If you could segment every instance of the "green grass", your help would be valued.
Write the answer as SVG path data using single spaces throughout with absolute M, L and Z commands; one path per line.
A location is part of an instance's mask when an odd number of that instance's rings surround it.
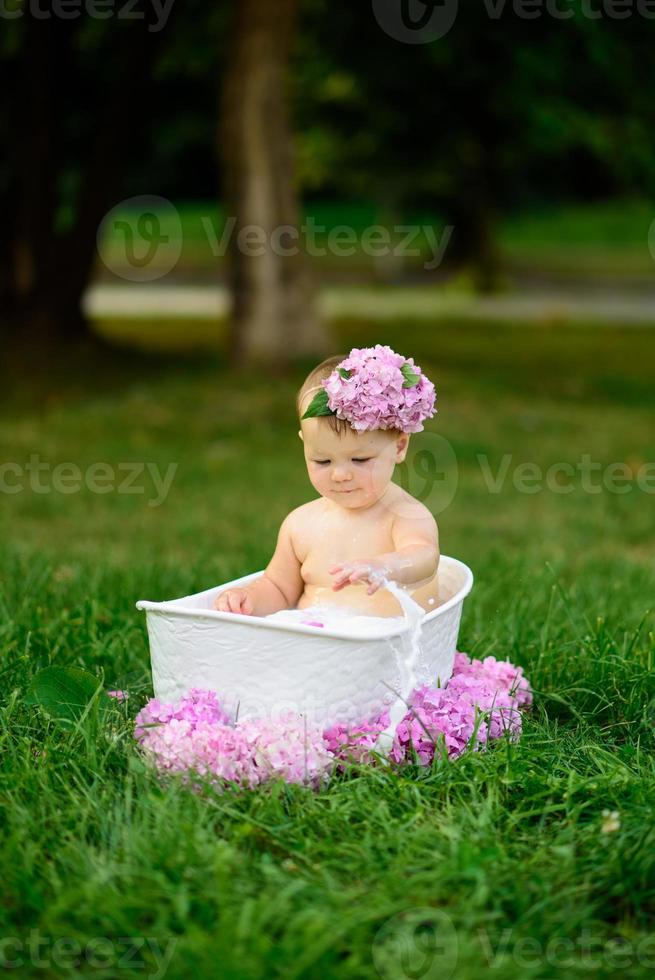
M 655 233 L 652 229 L 655 216 L 652 204 L 646 200 L 632 200 L 599 202 L 592 204 L 555 207 L 507 218 L 502 224 L 499 237 L 502 254 L 508 267 L 516 273 L 529 272 L 541 275 L 555 275 L 564 279 L 580 278 L 640 281 L 644 285 L 652 283 L 655 270 Z
M 24 958 L 17 975 L 128 977 L 126 936 L 142 944 L 131 953 L 135 976 L 262 978 L 390 977 L 526 978 L 653 975 L 655 892 L 654 772 L 653 497 L 631 483 L 629 493 L 585 493 L 577 477 L 573 493 L 519 493 L 513 480 L 515 464 L 577 463 L 585 453 L 602 466 L 624 461 L 632 474 L 655 457 L 652 331 L 568 326 L 372 323 L 361 320 L 335 324 L 335 350 L 380 341 L 412 353 L 438 384 L 439 412 L 422 444 L 447 462 L 445 438 L 457 458 L 457 489 L 448 507 L 439 487 L 427 496 L 439 516 L 442 550 L 471 565 L 477 582 L 465 606 L 459 647 L 476 656 L 508 657 L 525 668 L 537 694 L 520 743 L 397 775 L 365 768 L 346 772 L 319 793 L 281 785 L 249 792 L 193 794 L 175 781 L 160 786 L 134 749 L 129 721 L 149 693 L 147 638 L 135 599 L 180 596 L 264 566 L 283 515 L 311 496 L 291 406 L 301 367 L 274 382 L 226 371 L 220 353 L 187 360 L 117 355 L 102 364 L 49 364 L 26 385 L 4 376 L 7 407 L 0 425 L 1 459 L 24 464 L 33 453 L 49 465 L 70 461 L 84 471 L 95 462 L 178 464 L 170 492 L 161 507 L 149 507 L 150 484 L 142 494 L 3 493 L 0 515 L 1 771 L 2 881 L 0 956 Z M 22 700 L 32 674 L 49 663 L 79 665 L 133 692 L 123 719 L 101 724 L 91 716 L 73 732 L 64 731 Z M 509 474 L 499 493 L 489 492 L 479 456 L 494 475 L 509 454 Z M 404 474 L 417 495 L 427 488 L 417 463 Z M 619 829 L 603 833 L 606 810 L 619 812 Z M 28 950 L 40 938 L 41 967 Z M 64 936 L 74 945 L 52 948 Z

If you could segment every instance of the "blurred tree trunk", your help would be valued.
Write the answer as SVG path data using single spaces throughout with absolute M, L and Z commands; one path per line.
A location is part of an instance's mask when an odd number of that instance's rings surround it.
M 154 56 L 161 42 L 161 32 L 149 32 L 144 24 L 129 24 L 119 30 L 112 23 L 111 49 L 115 55 L 107 66 L 107 80 L 94 108 L 94 130 L 85 157 L 79 161 L 78 184 L 72 219 L 65 231 L 60 228 L 61 181 L 69 162 L 65 159 L 63 135 L 68 117 L 82 111 L 93 94 L 86 91 L 76 60 L 75 50 L 82 19 L 38 18 L 26 12 L 20 40 L 11 64 L 18 82 L 9 115 L 12 137 L 2 183 L 2 202 L 7 223 L 0 258 L 0 324 L 9 342 L 41 344 L 68 342 L 91 335 L 81 302 L 95 264 L 97 231 L 104 215 L 119 199 L 123 157 L 138 124 L 138 112 Z M 140 101 L 133 95 L 139 89 Z
M 497 223 L 495 211 L 486 201 L 474 196 L 466 202 L 460 201 L 458 206 L 454 205 L 454 236 L 458 234 L 458 246 L 454 253 L 454 257 L 470 267 L 474 288 L 481 293 L 492 293 L 497 291 L 502 281 L 502 265 L 497 243 Z
M 233 361 L 240 363 L 265 359 L 281 364 L 300 354 L 325 355 L 329 342 L 318 315 L 314 292 L 301 241 L 298 204 L 293 181 L 293 150 L 287 103 L 287 74 L 297 15 L 298 0 L 241 0 L 236 8 L 231 47 L 223 83 L 219 149 L 223 172 L 226 215 L 235 222 L 228 246 L 229 282 L 231 291 L 230 350 Z M 279 246 L 272 245 L 271 236 L 279 236 Z
M 498 222 L 494 190 L 498 186 L 500 179 L 496 160 L 497 150 L 493 128 L 484 121 L 478 123 L 478 129 L 482 136 L 481 142 L 467 138 L 466 145 L 467 153 L 460 155 L 457 184 L 448 207 L 449 215 L 454 228 L 450 258 L 470 269 L 475 289 L 483 294 L 497 291 L 502 281 L 502 264 L 498 246 L 497 229 Z

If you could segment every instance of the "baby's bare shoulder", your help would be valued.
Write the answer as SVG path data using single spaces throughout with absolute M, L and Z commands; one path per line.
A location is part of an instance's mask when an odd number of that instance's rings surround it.
M 421 520 L 430 521 L 436 523 L 434 516 L 426 506 L 402 488 L 397 486 L 396 497 L 391 506 L 392 511 L 394 515 L 394 524 L 398 519 Z
M 436 521 L 430 510 L 422 503 L 405 491 L 400 488 L 400 492 L 394 504 L 393 510 L 392 533 L 394 540 L 414 536 L 420 537 L 435 538 L 439 535 Z
M 291 525 L 297 525 L 315 517 L 319 511 L 323 510 L 324 502 L 320 497 L 309 501 L 297 507 L 288 514 L 287 519 Z
M 317 498 L 299 506 L 290 512 L 285 519 L 284 523 L 288 529 L 292 537 L 299 542 L 304 541 L 308 532 L 313 526 L 319 514 L 323 512 L 324 504 L 323 498 Z
M 293 548 L 298 559 L 302 563 L 316 546 L 318 541 L 325 535 L 325 527 L 323 519 L 325 508 L 324 498 L 317 498 L 298 507 L 290 513 L 286 519 Z

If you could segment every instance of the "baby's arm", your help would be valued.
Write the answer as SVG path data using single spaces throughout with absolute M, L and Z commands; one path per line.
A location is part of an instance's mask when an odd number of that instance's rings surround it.
M 304 584 L 300 572 L 300 563 L 294 551 L 291 531 L 292 515 L 288 515 L 282 523 L 278 536 L 276 550 L 263 575 L 247 586 L 226 590 L 218 595 L 214 602 L 214 608 L 223 611 L 237 612 L 247 615 L 265 616 L 286 608 L 295 608 L 304 590 Z
M 395 550 L 379 555 L 372 559 L 340 563 L 329 569 L 330 573 L 337 574 L 332 589 L 337 590 L 358 581 L 369 581 L 368 595 L 373 594 L 379 589 L 383 578 L 391 579 L 398 583 L 416 587 L 429 581 L 436 573 L 439 561 L 438 529 L 435 520 L 427 509 L 421 506 L 421 512 L 415 517 L 396 517 L 392 529 L 392 538 Z
M 425 508 L 420 517 L 396 517 L 392 529 L 392 536 L 395 552 L 380 557 L 391 566 L 391 577 L 398 583 L 419 585 L 432 579 L 437 570 L 440 556 L 437 524 L 429 511 Z

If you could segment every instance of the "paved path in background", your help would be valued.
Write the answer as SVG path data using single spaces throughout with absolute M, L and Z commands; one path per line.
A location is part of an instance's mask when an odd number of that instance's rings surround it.
M 577 321 L 588 320 L 623 326 L 655 324 L 655 293 L 603 293 L 599 290 L 511 293 L 485 297 L 465 295 L 445 290 L 405 287 L 378 289 L 363 287 L 327 287 L 320 292 L 320 305 L 325 316 L 364 316 L 382 320 L 404 316 L 429 320 L 450 316 L 459 316 L 479 320 Z M 147 283 L 131 285 L 95 285 L 88 290 L 83 303 L 88 315 L 107 317 L 149 317 L 153 316 L 210 319 L 226 315 L 228 307 L 228 292 L 223 286 L 161 285 Z

